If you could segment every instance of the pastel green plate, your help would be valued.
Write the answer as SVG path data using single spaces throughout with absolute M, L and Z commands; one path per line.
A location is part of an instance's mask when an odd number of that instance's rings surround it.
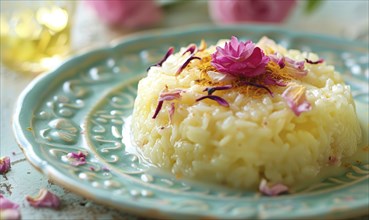
M 139 157 L 127 150 L 123 140 L 130 137 L 122 134 L 122 126 L 126 123 L 125 119 L 131 114 L 138 80 L 145 75 L 147 67 L 159 61 L 171 45 L 177 48 L 205 39 L 209 45 L 222 38 L 229 38 L 234 35 L 242 39 L 249 39 L 256 41 L 264 35 L 289 48 L 316 52 L 343 74 L 348 83 L 352 86 L 353 95 L 358 104 L 364 106 L 359 114 L 368 115 L 368 44 L 306 33 L 301 33 L 270 26 L 199 26 L 186 29 L 161 30 L 129 36 L 114 45 L 76 56 L 69 60 L 53 71 L 37 78 L 25 89 L 18 101 L 15 113 L 13 126 L 16 139 L 30 163 L 49 178 L 69 190 L 102 204 L 149 217 L 225 219 L 229 218 L 272 219 L 321 218 L 325 217 L 338 218 L 351 217 L 368 214 L 369 164 L 354 164 L 345 174 L 326 179 L 297 193 L 273 198 L 260 196 L 258 192 L 247 192 L 180 179 L 159 170 L 152 169 L 142 162 Z M 79 151 L 88 152 L 87 164 L 80 166 L 72 166 L 66 159 L 66 154 Z

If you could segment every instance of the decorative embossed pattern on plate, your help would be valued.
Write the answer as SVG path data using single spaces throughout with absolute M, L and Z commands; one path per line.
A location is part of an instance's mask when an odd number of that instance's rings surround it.
M 368 190 L 369 165 L 357 163 L 351 165 L 345 175 L 335 176 L 305 188 L 294 194 L 273 198 L 263 197 L 254 192 L 246 192 L 213 185 L 179 179 L 156 168 L 150 167 L 138 156 L 127 149 L 125 139 L 129 137 L 121 131 L 132 111 L 138 81 L 145 74 L 147 67 L 160 59 L 169 46 L 181 47 L 204 39 L 210 44 L 215 43 L 218 39 L 236 35 L 243 39 L 256 40 L 266 35 L 287 47 L 316 52 L 329 63 L 333 64 L 351 86 L 354 98 L 357 102 L 367 106 L 369 102 L 368 89 L 369 70 L 368 65 L 368 44 L 353 42 L 327 37 L 290 31 L 268 26 L 231 26 L 229 27 L 199 27 L 183 30 L 161 31 L 138 35 L 124 39 L 115 45 L 74 57 L 54 71 L 40 77 L 27 87 L 20 97 L 15 114 L 14 129 L 17 140 L 31 163 L 56 182 L 69 189 L 101 203 L 150 216 L 153 209 L 158 216 L 176 217 L 249 218 L 278 218 L 354 216 L 364 213 L 368 204 Z M 86 164 L 73 166 L 68 158 L 68 153 L 79 151 L 86 154 Z M 368 115 L 368 109 L 364 108 L 362 113 Z

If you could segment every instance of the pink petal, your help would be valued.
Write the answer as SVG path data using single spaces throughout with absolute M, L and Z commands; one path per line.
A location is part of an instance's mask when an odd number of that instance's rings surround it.
M 316 61 L 312 61 L 308 59 L 305 59 L 306 62 L 310 64 L 319 64 L 324 62 L 324 59 L 319 59 Z
M 220 97 L 215 95 L 205 95 L 207 96 L 203 96 L 195 100 L 197 101 L 197 102 L 202 100 L 205 99 L 210 99 L 215 101 L 219 104 L 225 107 L 229 107 L 229 103 L 227 101 Z
M 152 115 L 152 119 L 155 119 L 159 113 L 163 105 L 164 101 L 171 101 L 177 99 L 178 99 L 181 97 L 181 93 L 186 91 L 178 89 L 176 90 L 168 91 L 168 90 L 166 87 L 165 90 L 160 93 L 159 96 L 158 103 L 153 116 Z
M 307 101 L 305 93 L 306 92 L 306 88 L 302 85 L 292 84 L 283 92 L 282 96 L 285 100 L 290 108 L 295 114 L 297 116 L 299 116 L 302 112 L 306 112 L 311 110 L 311 104 Z
M 289 189 L 288 187 L 284 185 L 279 183 L 277 184 L 268 184 L 266 180 L 264 179 L 262 179 L 259 186 L 259 190 L 263 195 L 270 196 L 277 196 L 283 194 L 288 193 Z
M 10 169 L 11 167 L 10 158 L 7 156 L 0 158 L 0 174 L 3 174 L 7 173 Z
M 21 216 L 19 209 L 19 205 L 11 201 L 6 198 L 1 194 L 0 195 L 0 219 L 3 220 L 18 220 L 22 217 Z
M 196 59 L 201 60 L 201 59 L 200 57 L 192 56 L 188 58 L 184 63 L 178 70 L 176 73 L 176 76 L 178 76 L 187 66 L 190 62 L 191 61 L 194 59 Z
M 78 153 L 74 152 L 71 152 L 67 154 L 67 158 L 70 163 L 74 166 L 78 166 L 83 165 L 87 163 L 86 161 L 87 153 L 84 153 L 80 151 L 76 152 Z
M 1 210 L 6 209 L 16 209 L 20 206 L 18 204 L 14 203 L 6 198 L 5 198 L 3 194 L 0 194 L 0 208 Z
M 30 205 L 37 208 L 42 207 L 46 207 L 50 208 L 57 209 L 60 207 L 60 201 L 58 197 L 54 194 L 50 192 L 46 189 L 41 189 L 36 197 L 26 196 L 26 200 L 28 201 Z

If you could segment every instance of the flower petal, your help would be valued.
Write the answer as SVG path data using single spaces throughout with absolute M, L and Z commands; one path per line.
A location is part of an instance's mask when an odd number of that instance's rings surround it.
M 208 93 L 208 95 L 213 95 L 211 94 L 218 90 L 227 90 L 232 88 L 232 85 L 226 85 L 224 86 L 208 87 L 203 90 L 203 91 L 207 91 Z
M 10 158 L 7 156 L 3 157 L 1 157 L 0 160 L 0 174 L 4 174 L 8 172 L 9 171 L 11 167 Z
M 0 210 L 11 209 L 15 209 L 19 208 L 19 205 L 11 201 L 6 198 L 5 198 L 3 194 L 0 194 Z
M 284 185 L 279 183 L 277 184 L 268 184 L 268 182 L 264 179 L 262 179 L 259 186 L 259 190 L 263 195 L 270 196 L 277 196 L 279 195 L 288 193 L 289 189 L 288 187 Z
M 225 100 L 222 98 L 218 96 L 212 95 L 205 95 L 207 96 L 203 96 L 195 100 L 197 101 L 197 102 L 202 100 L 205 99 L 210 99 L 215 101 L 219 104 L 225 107 L 229 107 L 229 103 Z
M 86 161 L 87 153 L 84 153 L 80 151 L 76 152 L 72 152 L 68 153 L 66 157 L 67 157 L 67 160 L 72 164 L 70 165 L 77 166 L 83 165 L 87 163 Z
M 172 47 L 170 47 L 163 58 L 158 63 L 151 66 L 147 69 L 147 71 L 153 66 L 162 66 L 162 65 L 168 58 L 168 57 L 174 53 L 174 48 Z
M 310 64 L 319 64 L 324 62 L 324 58 L 323 60 L 322 58 L 317 60 L 318 61 L 312 61 L 306 58 L 305 61 Z
M 182 65 L 178 70 L 175 75 L 178 76 L 187 66 L 190 62 L 191 61 L 194 59 L 198 59 L 201 60 L 201 59 L 200 57 L 192 56 L 188 58 Z
M 283 92 L 282 96 L 285 100 L 290 108 L 295 114 L 297 116 L 299 116 L 302 112 L 306 112 L 311 110 L 311 104 L 307 101 L 305 93 L 306 92 L 306 88 L 304 86 L 293 83 L 290 83 L 290 86 Z
M 57 209 L 60 207 L 60 201 L 58 197 L 54 194 L 43 188 L 44 189 L 41 189 L 36 197 L 26 196 L 26 199 L 31 206 L 36 207 L 45 207 Z

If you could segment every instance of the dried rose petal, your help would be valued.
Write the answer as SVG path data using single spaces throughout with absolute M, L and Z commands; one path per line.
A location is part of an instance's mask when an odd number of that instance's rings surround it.
M 159 96 L 158 103 L 153 116 L 152 115 L 152 119 L 155 119 L 160 111 L 163 105 L 164 101 L 171 101 L 177 99 L 178 99 L 182 96 L 180 95 L 183 91 L 184 93 L 184 90 L 178 90 L 180 89 L 169 91 L 167 91 L 167 87 L 165 90 L 161 92 Z
M 296 84 L 290 84 L 287 89 L 283 92 L 282 96 L 285 100 L 290 108 L 295 114 L 297 116 L 298 116 L 303 112 L 310 111 L 312 107 L 311 108 L 311 104 L 307 101 L 305 93 L 306 92 L 306 88 L 304 86 Z
M 276 63 L 277 63 L 281 70 L 282 69 L 286 66 L 284 65 L 286 65 L 284 56 L 282 56 L 282 55 L 278 53 L 274 53 L 274 54 L 269 55 L 270 61 L 272 61 Z
M 218 90 L 227 90 L 232 88 L 232 85 L 226 85 L 224 86 L 208 87 L 203 90 L 204 92 L 207 91 L 208 93 L 208 95 L 213 95 L 211 94 Z
M 300 76 L 306 76 L 308 72 L 309 71 L 305 70 L 304 63 L 305 65 L 305 61 L 296 61 L 287 57 L 284 57 L 285 65 L 285 67 L 291 75 Z
M 172 120 L 172 118 L 174 114 L 175 110 L 175 103 L 171 103 L 170 108 L 168 112 L 169 114 L 169 118 L 171 122 Z
M 312 61 L 306 58 L 305 61 L 310 64 L 319 64 L 324 62 L 324 58 L 323 60 L 322 58 L 317 60 L 318 61 Z
M 50 208 L 57 209 L 60 207 L 60 201 L 58 197 L 57 196 L 46 189 L 42 188 L 44 189 L 41 189 L 36 197 L 26 196 L 26 200 L 28 201 L 30 205 L 37 208 L 42 207 L 46 207 Z
M 242 81 L 240 85 L 248 85 L 263 89 L 267 91 L 273 98 L 274 96 L 274 95 L 272 91 L 267 87 L 263 85 L 251 82 L 246 81 Z
M 277 184 L 268 184 L 268 182 L 264 179 L 262 179 L 259 186 L 259 190 L 263 195 L 270 196 L 277 196 L 279 195 L 288 193 L 289 189 L 288 187 L 284 185 L 279 183 Z
M 6 198 L 1 194 L 0 195 L 0 219 L 3 220 L 18 220 L 22 217 L 21 216 L 19 208 L 19 205 L 11 201 Z
M 197 46 L 194 44 L 190 44 L 192 45 L 189 45 L 185 52 L 184 51 L 182 55 L 184 55 L 188 52 L 190 52 L 190 54 L 194 54 L 197 49 Z
M 84 153 L 80 151 L 76 152 L 78 153 L 74 152 L 71 152 L 67 154 L 67 158 L 70 163 L 74 166 L 78 166 L 83 165 L 87 163 L 86 161 L 87 153 Z
M 162 60 L 158 62 L 158 63 L 151 66 L 147 69 L 147 71 L 153 66 L 162 66 L 162 65 L 168 58 L 168 57 L 174 53 L 174 48 L 172 47 L 170 47 L 163 58 L 162 59 Z
M 3 157 L 1 157 L 0 160 L 0 174 L 4 174 L 8 172 L 9 171 L 11 167 L 10 158 L 7 156 Z
M 217 82 L 230 83 L 235 80 L 237 79 L 234 76 L 228 75 L 218 72 L 212 71 L 208 71 L 207 74 L 211 79 L 213 82 Z
M 279 86 L 284 87 L 288 84 L 281 79 L 278 80 L 273 78 L 269 75 L 267 75 L 264 80 L 264 84 L 267 85 L 275 85 Z
M 265 73 L 265 67 L 269 61 L 269 57 L 264 54 L 263 51 L 252 42 L 250 40 L 245 42 L 238 41 L 236 37 L 232 36 L 231 41 L 225 44 L 224 48 L 218 46 L 216 49 L 216 52 L 211 55 L 212 59 L 211 63 L 219 72 L 237 77 L 245 78 L 246 77 L 254 77 Z
M 175 75 L 178 76 L 187 66 L 192 60 L 196 59 L 201 60 L 201 59 L 200 57 L 192 56 L 188 58 L 177 71 Z
M 204 99 L 210 99 L 215 101 L 219 104 L 225 107 L 229 107 L 229 103 L 227 101 L 220 97 L 215 95 L 205 95 L 207 96 L 203 96 L 197 99 L 196 100 L 196 101 L 200 101 Z

